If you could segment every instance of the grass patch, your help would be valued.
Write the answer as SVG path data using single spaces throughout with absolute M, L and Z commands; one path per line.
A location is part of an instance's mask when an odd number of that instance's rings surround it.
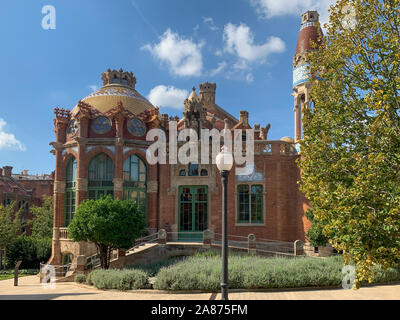
M 147 275 L 144 271 L 140 270 L 126 270 L 128 269 L 121 270 L 117 269 L 107 270 L 98 269 L 91 272 L 88 276 L 86 281 L 88 285 L 92 285 L 99 289 L 114 289 L 123 291 L 130 290 L 145 289 L 150 288 Z
M 323 259 L 309 258 L 266 258 L 254 256 L 239 256 L 231 255 L 229 259 L 229 288 L 234 289 L 258 289 L 281 288 L 311 287 L 340 286 L 344 276 L 341 272 L 343 265 L 343 259 L 340 255 Z M 220 290 L 221 268 L 221 260 L 219 256 L 212 255 L 208 256 L 200 255 L 188 258 L 169 267 L 163 268 L 159 271 L 154 287 L 155 289 L 176 291 L 181 290 L 192 290 L 215 291 Z M 387 270 L 377 267 L 375 283 L 400 280 L 400 269 L 391 269 Z
M 136 270 L 141 270 L 145 272 L 149 277 L 153 277 L 156 276 L 160 269 L 163 268 L 168 267 L 182 261 L 188 257 L 184 256 L 179 256 L 177 257 L 171 258 L 167 260 L 162 261 L 153 263 L 136 265 L 132 266 L 128 266 L 127 269 Z

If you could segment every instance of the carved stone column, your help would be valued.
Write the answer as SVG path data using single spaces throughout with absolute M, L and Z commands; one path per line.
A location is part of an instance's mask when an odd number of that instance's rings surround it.
M 77 178 L 76 183 L 76 189 L 77 197 L 76 201 L 77 205 L 79 204 L 86 199 L 87 199 L 88 181 L 88 179 L 86 178 Z
M 114 178 L 113 182 L 114 184 L 114 198 L 117 199 L 117 198 L 122 200 L 123 196 L 123 179 L 121 178 Z

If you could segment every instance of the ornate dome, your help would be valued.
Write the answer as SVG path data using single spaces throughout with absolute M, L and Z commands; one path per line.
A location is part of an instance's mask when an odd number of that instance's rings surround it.
M 102 74 L 103 87 L 84 98 L 82 101 L 97 109 L 99 112 L 104 113 L 116 107 L 119 102 L 122 102 L 124 108 L 132 113 L 136 115 L 148 110 L 155 108 L 148 100 L 135 90 L 136 79 L 133 73 L 123 72 L 123 70 L 118 71 L 109 69 L 108 71 Z M 77 106 L 72 110 L 72 114 L 76 113 L 78 109 Z
M 282 140 L 280 141 L 282 141 L 290 143 L 294 143 L 294 142 L 293 138 L 289 137 L 284 137 L 280 139 Z

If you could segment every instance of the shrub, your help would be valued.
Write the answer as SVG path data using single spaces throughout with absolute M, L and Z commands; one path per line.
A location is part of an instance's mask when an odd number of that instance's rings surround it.
M 229 288 L 234 289 L 256 289 L 279 288 L 309 287 L 320 286 L 340 286 L 344 276 L 341 272 L 343 265 L 343 258 L 338 256 L 321 259 L 322 258 L 265 258 L 254 256 L 229 256 Z M 209 257 L 191 257 L 170 267 L 160 269 L 153 287 L 161 290 L 192 290 L 215 291 L 220 290 L 221 272 L 221 261 L 219 257 Z M 400 269 L 390 269 L 386 270 L 376 267 L 377 275 L 376 282 L 380 282 L 400 280 Z
M 77 283 L 82 283 L 86 282 L 86 276 L 82 274 L 78 274 L 77 276 L 76 274 L 74 281 Z
M 100 270 L 95 270 L 90 273 L 87 279 L 87 283 L 94 286 L 99 289 L 113 289 L 125 291 L 126 290 L 144 289 L 149 288 L 148 276 L 144 271 L 140 270 L 118 270 L 116 269 L 108 270 L 98 269 Z
M 179 257 L 174 257 L 167 260 L 165 260 L 153 263 L 137 265 L 126 267 L 129 269 L 143 270 L 149 277 L 153 277 L 158 273 L 160 269 L 164 267 L 168 267 L 177 263 L 187 258 L 186 256 L 177 256 Z

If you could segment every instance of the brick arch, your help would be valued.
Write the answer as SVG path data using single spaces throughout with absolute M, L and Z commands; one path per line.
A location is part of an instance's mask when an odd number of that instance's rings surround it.
M 70 151 L 66 152 L 68 153 L 63 157 L 62 164 L 62 168 L 61 177 L 63 181 L 66 179 L 66 167 L 71 158 L 74 157 L 78 162 L 78 156 L 75 151 L 70 150 Z
M 61 253 L 61 264 L 65 263 L 64 262 L 63 260 L 64 260 L 66 256 L 70 255 L 72 256 L 72 260 L 71 262 L 75 259 L 75 255 L 70 251 L 64 251 L 62 252 Z
M 138 156 L 145 164 L 148 169 L 149 165 L 146 158 L 146 153 L 141 150 L 131 150 L 124 155 L 123 156 L 123 164 L 130 156 L 134 155 Z

